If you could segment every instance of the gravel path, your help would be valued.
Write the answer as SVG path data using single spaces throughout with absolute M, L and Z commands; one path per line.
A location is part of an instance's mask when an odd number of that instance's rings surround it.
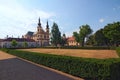
M 0 52 L 0 80 L 83 80 L 75 77 L 72 77 L 67 75 L 66 77 L 65 73 L 61 74 L 62 72 L 60 73 L 53 70 L 49 70 L 49 68 L 44 68 L 42 65 L 42 67 L 39 65 L 32 64 L 32 63 L 18 58 L 14 56 L 7 54 L 1 51 Z

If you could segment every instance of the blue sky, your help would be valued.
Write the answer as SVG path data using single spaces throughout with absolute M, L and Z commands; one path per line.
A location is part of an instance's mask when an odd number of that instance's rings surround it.
M 118 21 L 120 21 L 120 0 L 0 0 L 0 38 L 5 38 L 7 34 L 10 37 L 20 37 L 23 35 L 27 33 L 27 31 L 31 31 L 35 32 L 37 27 L 38 19 L 40 16 L 43 28 L 45 29 L 47 19 L 49 22 L 50 30 L 54 21 L 55 22 L 58 24 L 61 33 L 65 33 L 68 36 L 72 36 L 72 33 L 75 31 L 79 31 L 79 27 L 82 25 L 87 24 L 92 28 L 94 32 L 101 28 L 103 28 L 106 24 Z

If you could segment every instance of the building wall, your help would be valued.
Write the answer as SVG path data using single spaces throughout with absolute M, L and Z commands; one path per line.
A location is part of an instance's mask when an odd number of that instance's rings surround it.
M 43 30 L 41 25 L 40 20 L 37 27 L 37 31 L 31 36 L 26 34 L 25 36 L 22 36 L 27 39 L 31 39 L 35 40 L 35 41 L 37 44 L 37 46 L 40 46 L 38 47 L 43 46 L 48 46 L 49 44 L 49 27 L 48 22 L 46 26 L 46 31 Z
M 71 46 L 77 46 L 78 43 L 75 41 L 68 41 L 68 45 Z
M 67 42 L 69 47 L 70 46 L 76 46 L 80 45 L 80 44 L 76 42 L 75 38 L 72 36 L 73 37 L 68 37 Z
M 40 46 L 48 46 L 49 44 L 49 34 L 44 33 L 46 34 L 41 34 L 39 33 L 35 35 L 34 34 L 33 38 L 38 44 Z
M 11 41 L 7 41 L 5 42 L 1 42 L 1 47 L 4 48 L 12 48 L 13 46 L 12 47 L 12 42 Z M 37 44 L 38 43 L 34 42 L 27 42 L 28 46 L 26 47 L 37 47 L 36 43 Z M 16 48 L 23 48 L 24 46 L 24 42 L 17 42 L 17 44 Z

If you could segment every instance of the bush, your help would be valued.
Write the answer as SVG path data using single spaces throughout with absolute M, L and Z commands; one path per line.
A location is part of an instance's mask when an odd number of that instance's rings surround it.
M 34 62 L 40 64 L 56 69 L 73 75 L 76 76 L 83 78 L 87 80 L 119 80 L 120 78 L 120 73 L 119 75 L 120 67 L 120 59 L 96 59 L 82 58 L 72 57 L 64 56 L 60 56 L 56 55 L 46 54 L 31 52 L 24 51 L 14 50 L 9 49 L 9 50 L 4 49 L 4 51 L 6 51 L 11 54 L 14 55 L 18 56 L 20 57 Z
M 117 53 L 120 58 L 120 47 L 117 47 L 116 50 Z

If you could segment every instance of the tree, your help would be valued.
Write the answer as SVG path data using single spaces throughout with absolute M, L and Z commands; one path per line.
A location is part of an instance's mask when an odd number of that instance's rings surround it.
M 91 35 L 87 38 L 86 43 L 88 45 L 94 45 L 95 44 L 94 35 L 95 34 Z
M 105 36 L 109 39 L 110 39 L 111 46 L 112 45 L 118 46 L 120 42 L 120 22 L 115 22 L 111 24 L 107 24 L 104 28 L 103 32 Z
M 54 22 L 52 27 L 51 34 L 51 43 L 55 46 L 56 46 L 61 43 L 61 32 L 59 30 L 58 25 Z
M 103 29 L 100 29 L 97 31 L 96 32 L 94 35 L 95 45 L 99 46 L 108 45 L 109 39 L 105 37 L 104 32 L 103 34 Z
M 65 46 L 66 43 L 67 45 L 67 39 L 65 34 L 63 34 L 63 36 L 61 38 L 61 45 L 64 46 Z
M 80 29 L 79 33 L 80 37 L 81 46 L 84 47 L 85 39 L 86 38 L 93 32 L 89 25 L 85 24 L 87 25 L 82 25 L 80 28 Z
M 73 36 L 74 36 L 77 43 L 80 43 L 80 37 L 79 33 L 75 32 L 73 32 Z M 78 44 L 77 45 L 78 47 Z
M 11 45 L 15 48 L 17 45 L 17 41 L 16 40 L 12 40 Z
M 28 47 L 28 43 L 26 42 L 24 42 L 23 45 L 25 48 Z

